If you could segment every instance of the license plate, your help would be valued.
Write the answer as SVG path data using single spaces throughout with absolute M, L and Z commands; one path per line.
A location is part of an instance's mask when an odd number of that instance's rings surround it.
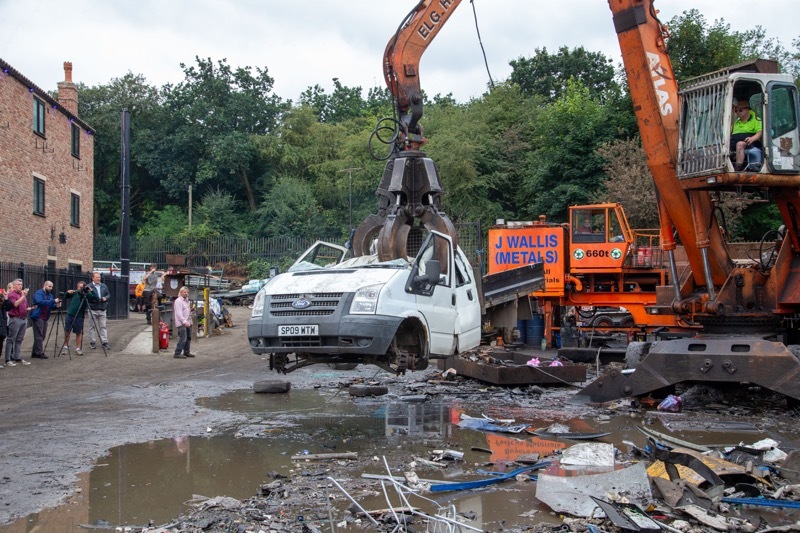
M 283 325 L 278 327 L 278 335 L 282 337 L 303 336 L 319 336 L 318 325 Z

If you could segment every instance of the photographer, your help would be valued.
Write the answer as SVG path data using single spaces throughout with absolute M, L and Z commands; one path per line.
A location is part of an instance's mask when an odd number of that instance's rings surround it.
M 33 298 L 33 305 L 30 317 L 33 326 L 34 338 L 34 342 L 31 355 L 31 358 L 48 359 L 48 357 L 44 352 L 43 346 L 51 311 L 60 306 L 60 299 L 54 297 L 52 293 L 53 285 L 52 281 L 48 280 L 44 282 L 43 287 L 35 292 Z
M 76 333 L 75 343 L 77 356 L 84 355 L 81 348 L 85 313 L 89 302 L 98 302 L 97 294 L 88 286 L 83 281 L 79 281 L 75 289 L 64 292 L 64 297 L 67 302 L 67 314 L 64 327 L 65 335 L 64 343 L 61 350 L 62 354 L 68 351 L 68 346 L 71 333 Z

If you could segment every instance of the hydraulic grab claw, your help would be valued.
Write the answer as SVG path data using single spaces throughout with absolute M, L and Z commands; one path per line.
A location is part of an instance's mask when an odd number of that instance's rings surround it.
M 399 153 L 387 162 L 377 193 L 379 197 L 379 213 L 371 215 L 361 223 L 355 232 L 353 240 L 353 256 L 369 255 L 373 239 L 377 239 L 377 253 L 380 261 L 409 257 L 408 243 L 423 227 L 429 231 L 434 230 L 449 235 L 457 245 L 457 235 L 454 226 L 445 213 L 441 212 L 441 197 L 443 193 L 435 163 L 422 152 L 416 151 L 404 151 Z

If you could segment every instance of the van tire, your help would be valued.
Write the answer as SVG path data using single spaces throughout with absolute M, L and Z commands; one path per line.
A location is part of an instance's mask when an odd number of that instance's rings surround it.
M 348 389 L 349 395 L 355 397 L 380 396 L 388 394 L 388 387 L 381 385 L 351 385 Z
M 253 384 L 253 391 L 256 393 L 284 393 L 289 392 L 291 385 L 289 381 L 275 380 L 261 380 L 263 381 L 258 381 Z

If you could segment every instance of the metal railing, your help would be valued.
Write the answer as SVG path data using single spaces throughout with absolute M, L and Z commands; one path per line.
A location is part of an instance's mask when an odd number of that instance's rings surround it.
M 0 287 L 5 289 L 8 283 L 15 279 L 23 279 L 23 287 L 29 287 L 28 302 L 31 303 L 35 291 L 43 287 L 45 281 L 49 280 L 53 282 L 53 292 L 56 296 L 65 291 L 76 288 L 78 281 L 91 282 L 92 273 L 66 269 L 56 269 L 45 266 L 30 265 L 22 263 L 0 262 Z M 128 317 L 129 292 L 128 277 L 110 276 L 101 276 L 101 281 L 107 285 L 110 293 L 107 315 L 108 319 L 119 319 Z

